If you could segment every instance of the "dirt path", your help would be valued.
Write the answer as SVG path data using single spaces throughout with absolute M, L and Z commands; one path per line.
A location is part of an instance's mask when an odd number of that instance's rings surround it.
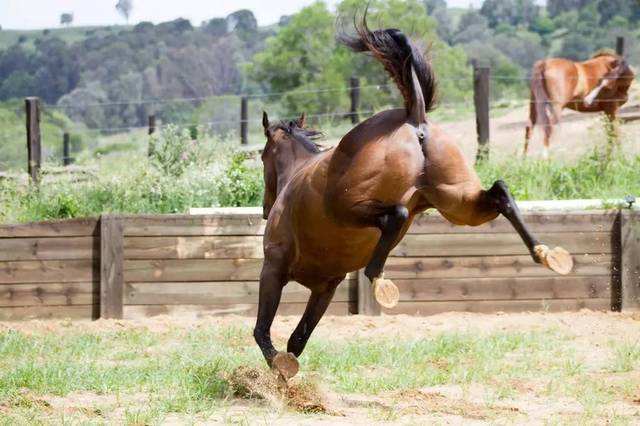
M 577 113 L 565 109 L 559 124 L 555 128 L 550 144 L 550 158 L 571 161 L 590 151 L 600 143 L 606 139 L 604 131 L 602 113 Z M 491 119 L 490 124 L 490 137 L 491 155 L 500 158 L 506 156 L 522 154 L 524 139 L 524 131 L 528 114 L 528 107 L 516 107 L 505 114 Z M 442 124 L 441 127 L 449 133 L 462 149 L 468 160 L 473 162 L 477 147 L 475 118 L 462 121 Z M 640 120 L 635 120 L 620 125 L 621 140 L 626 149 L 635 153 L 640 152 L 640 141 L 637 137 L 640 133 Z M 530 156 L 534 158 L 541 158 L 543 144 L 541 127 L 536 127 L 530 144 L 529 151 Z M 640 100 L 640 90 L 636 90 L 627 106 L 637 110 Z M 638 116 L 640 111 L 633 113 Z

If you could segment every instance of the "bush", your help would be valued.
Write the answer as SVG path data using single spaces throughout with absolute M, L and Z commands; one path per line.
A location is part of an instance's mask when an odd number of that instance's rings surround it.
M 180 129 L 173 125 L 168 125 L 159 132 L 152 135 L 150 141 L 149 152 L 151 163 L 166 175 L 178 177 L 182 175 L 188 166 L 192 165 L 195 161 L 197 157 L 197 151 L 196 143 L 190 137 L 190 132 L 185 129 Z
M 257 167 L 248 167 L 246 154 L 242 153 L 237 153 L 232 156 L 231 161 L 224 174 L 217 182 L 218 201 L 221 206 L 257 206 L 261 205 L 263 192 L 262 169 Z

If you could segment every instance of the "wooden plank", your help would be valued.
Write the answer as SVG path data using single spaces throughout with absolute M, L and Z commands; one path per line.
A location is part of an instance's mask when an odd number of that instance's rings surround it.
M 385 277 L 392 279 L 441 278 L 454 278 L 524 277 L 557 276 L 554 272 L 534 262 L 530 256 L 479 256 L 477 257 L 453 257 L 409 258 L 393 257 L 388 259 L 385 269 Z M 571 275 L 606 275 L 610 273 L 611 263 L 611 257 L 607 255 L 574 255 L 574 269 Z
M 0 225 L 0 238 L 12 238 L 31 237 L 35 238 L 44 237 L 66 237 L 89 236 L 99 236 L 98 220 L 94 218 L 85 218 L 83 219 L 76 219 L 41 222 L 11 225 Z M 1 248 L 4 241 L 0 241 Z
M 561 232 L 565 233 L 582 232 L 611 232 L 618 210 L 609 211 L 577 212 L 523 212 L 524 221 L 533 233 L 550 233 Z M 505 218 L 501 216 L 492 221 L 480 226 L 475 227 L 454 225 L 445 220 L 438 214 L 423 214 L 416 217 L 408 232 L 421 234 L 426 233 L 515 233 L 513 227 Z
M 435 257 L 413 258 L 392 257 L 388 259 L 384 277 L 394 279 L 474 277 L 545 276 L 556 276 L 555 273 L 534 262 L 530 256 L 480 256 L 476 257 Z M 125 281 L 132 282 L 243 281 L 257 281 L 262 267 L 262 259 L 166 259 L 164 260 L 125 260 L 124 265 Z M 575 262 L 574 275 L 607 275 L 610 271 L 611 255 L 581 255 L 574 257 Z M 347 277 L 354 278 L 356 273 L 350 273 Z
M 99 256 L 100 244 L 98 238 L 90 237 L 59 237 L 37 238 L 22 238 L 0 239 L 0 261 L 48 260 L 85 259 L 93 259 Z
M 182 319 L 227 315 L 232 314 L 253 317 L 257 316 L 257 304 L 224 304 L 220 305 L 128 305 L 124 307 L 124 319 L 137 319 L 150 317 L 160 315 L 166 315 L 179 317 Z M 346 302 L 334 302 L 329 305 L 326 315 L 348 315 L 355 309 L 352 303 Z M 298 316 L 303 313 L 306 305 L 305 303 L 283 303 L 279 307 L 276 315 L 294 315 Z
M 620 278 L 621 288 L 621 304 L 620 308 L 623 310 L 640 310 L 640 212 L 635 211 L 621 211 L 621 230 L 620 234 L 621 242 L 621 274 Z
M 71 305 L 67 306 L 41 306 L 19 307 L 7 307 L 0 309 L 0 321 L 13 321 L 35 319 L 80 319 L 89 320 L 96 317 L 96 309 L 94 305 Z
M 126 237 L 124 245 L 126 259 L 197 259 L 220 258 L 263 258 L 262 236 L 173 236 L 171 237 Z M 391 256 L 441 256 L 445 254 L 450 256 L 483 255 L 487 253 L 487 247 L 491 247 L 491 253 L 495 255 L 519 254 L 526 255 L 528 251 L 517 234 L 500 233 L 500 234 L 408 234 L 392 252 Z M 539 238 L 550 246 L 561 245 L 572 253 L 611 253 L 611 235 L 607 232 L 589 232 L 585 233 L 574 233 L 569 240 L 563 233 L 539 234 Z
M 364 315 L 380 315 L 381 311 L 381 307 L 376 300 L 373 292 L 373 288 L 371 282 L 364 273 L 364 268 L 357 271 L 357 313 Z
M 124 274 L 126 282 L 157 282 L 168 281 L 172 282 L 181 281 L 258 281 L 263 261 L 259 259 L 193 259 L 173 260 L 168 260 L 125 260 L 124 265 Z
M 392 252 L 390 256 L 440 256 L 444 255 L 451 256 L 481 256 L 489 253 L 493 255 L 527 255 L 528 251 L 519 236 L 515 233 L 477 234 L 407 234 Z M 573 253 L 585 253 L 598 254 L 611 253 L 611 232 L 575 232 L 569 238 L 564 233 L 541 233 L 537 235 L 540 240 L 551 247 L 558 245 Z
M 182 259 L 237 258 L 263 258 L 262 236 L 174 236 L 170 237 L 125 237 L 124 247 L 126 259 Z
M 222 214 L 220 215 L 172 215 L 138 216 L 123 217 L 125 221 L 124 232 L 126 237 L 135 236 L 178 236 L 201 235 L 263 235 L 266 222 L 259 215 L 249 214 Z
M 0 261 L 0 284 L 41 283 L 93 282 L 98 280 L 98 263 L 90 259 L 83 260 L 48 260 L 26 261 Z
M 392 309 L 383 308 L 384 313 L 390 315 L 398 314 L 417 315 L 432 315 L 447 312 L 464 312 L 487 313 L 503 312 L 508 313 L 546 311 L 550 312 L 571 311 L 578 311 L 582 309 L 588 309 L 602 311 L 610 311 L 610 297 L 600 299 L 570 299 L 532 300 L 486 301 L 444 301 L 422 302 L 402 302 Z
M 608 274 L 604 276 L 580 276 L 525 278 L 514 277 L 504 278 L 434 279 L 394 280 L 400 291 L 400 300 L 412 302 L 425 301 L 497 300 L 540 299 L 566 299 L 605 298 L 610 297 L 611 291 L 610 284 L 611 278 Z
M 263 235 L 265 222 L 258 214 L 244 213 L 210 215 L 176 215 L 130 216 L 125 217 L 125 236 L 172 236 L 237 235 Z M 609 232 L 614 222 L 617 211 L 562 212 L 523 212 L 524 219 L 533 232 L 544 232 L 548 233 L 559 232 L 571 233 L 576 232 Z M 503 216 L 479 227 L 456 226 L 443 219 L 441 215 L 432 211 L 416 217 L 408 233 L 515 233 L 511 225 Z
M 258 302 L 259 281 L 234 281 L 232 282 L 175 282 L 147 283 L 125 283 L 124 301 L 125 305 L 169 305 L 180 304 L 197 305 L 204 304 L 208 305 L 223 304 L 249 304 Z M 290 282 L 283 290 L 282 303 L 306 303 L 310 295 L 310 290 L 295 282 Z M 355 301 L 354 288 L 356 284 L 355 280 L 345 280 L 339 285 L 333 298 L 333 302 L 342 302 Z
M 54 305 L 88 305 L 98 302 L 98 283 L 85 282 L 83 283 L 57 283 L 35 284 L 24 284 L 4 285 L 0 286 L 0 307 L 37 306 Z
M 122 222 L 118 217 L 104 214 L 101 218 L 101 253 L 100 257 L 101 261 L 100 268 L 100 318 L 122 318 L 123 312 L 123 286 L 124 282 L 123 263 L 123 226 Z

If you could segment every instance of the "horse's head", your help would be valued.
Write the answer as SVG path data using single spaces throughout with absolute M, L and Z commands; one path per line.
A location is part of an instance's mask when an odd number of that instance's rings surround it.
M 617 93 L 626 93 L 633 80 L 635 75 L 628 63 L 624 58 L 616 54 L 611 53 L 595 56 L 604 61 L 607 68 L 607 71 L 602 78 L 601 83 L 606 91 Z
M 305 128 L 305 117 L 304 112 L 298 119 L 290 121 L 281 121 L 270 125 L 267 113 L 263 112 L 263 127 L 267 141 L 261 156 L 263 162 L 265 187 L 263 203 L 263 218 L 267 219 L 270 211 L 274 204 L 278 194 L 286 184 L 295 171 L 299 169 L 309 158 L 320 152 L 320 148 L 313 140 L 322 135 L 320 132 Z

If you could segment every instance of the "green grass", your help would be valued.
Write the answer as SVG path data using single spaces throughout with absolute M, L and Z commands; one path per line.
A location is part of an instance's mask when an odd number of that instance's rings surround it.
M 630 194 L 635 195 L 640 194 L 640 155 L 615 152 L 609 161 L 604 160 L 603 154 L 595 150 L 584 155 L 574 162 L 570 163 L 558 160 L 544 160 L 513 158 L 504 158 L 477 164 L 476 169 L 484 185 L 488 186 L 498 179 L 504 180 L 509 186 L 516 200 L 591 199 L 620 198 Z
M 155 332 L 143 327 L 101 331 L 77 329 L 72 325 L 67 329 L 60 329 L 54 332 L 36 331 L 28 334 L 13 330 L 0 331 L 0 424 L 25 423 L 48 421 L 55 423 L 62 419 L 47 404 L 46 399 L 54 396 L 63 397 L 79 393 L 97 395 L 95 405 L 80 413 L 84 420 L 99 421 L 109 416 L 114 407 L 99 399 L 115 395 L 124 420 L 128 424 L 156 423 L 173 413 L 205 417 L 224 408 L 233 396 L 228 376 L 238 366 L 264 368 L 264 362 L 247 327 L 170 328 Z M 597 417 L 600 413 L 598 406 L 624 396 L 624 387 L 613 388 L 590 377 L 577 356 L 566 344 L 567 336 L 554 329 L 527 332 L 498 332 L 489 334 L 480 332 L 446 333 L 429 338 L 392 338 L 337 340 L 324 341 L 313 338 L 301 359 L 301 372 L 319 376 L 325 384 L 337 392 L 377 395 L 386 392 L 440 385 L 462 385 L 481 384 L 487 388 L 489 401 L 518 396 L 512 383 L 548 379 L 547 396 L 573 396 Z M 638 368 L 636 363 L 624 366 Z
M 640 367 L 640 342 L 632 343 L 629 342 L 616 346 L 615 351 L 615 356 L 611 367 L 611 371 L 616 372 L 628 372 Z

